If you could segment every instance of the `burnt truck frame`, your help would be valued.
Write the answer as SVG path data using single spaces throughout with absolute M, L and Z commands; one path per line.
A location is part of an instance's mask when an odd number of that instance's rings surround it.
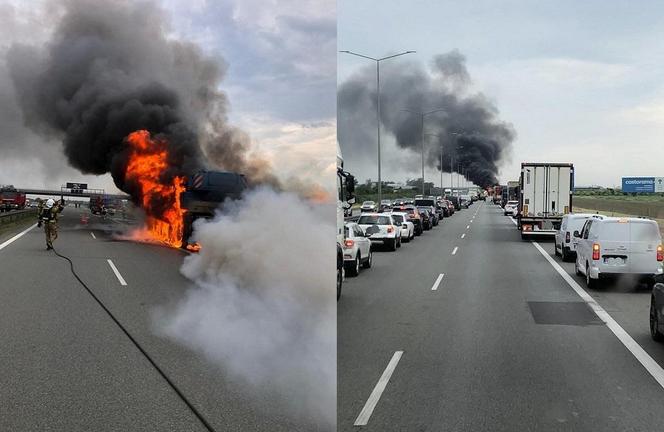
M 574 168 L 572 163 L 529 163 L 523 162 L 521 166 L 521 172 L 519 181 L 517 225 L 521 233 L 522 239 L 527 240 L 531 237 L 554 236 L 560 225 L 564 215 L 572 212 L 572 202 L 574 186 Z M 538 179 L 536 176 L 539 171 L 542 183 L 538 189 Z M 552 167 L 556 174 L 552 175 Z M 569 174 L 564 173 L 569 168 Z M 538 167 L 543 169 L 538 171 Z
M 181 193 L 180 200 L 181 206 L 185 211 L 183 223 L 183 236 L 182 247 L 186 248 L 193 231 L 193 222 L 200 218 L 212 218 L 217 210 L 227 199 L 234 200 L 240 199 L 249 186 L 244 175 L 233 172 L 205 170 L 201 170 L 187 178 L 185 191 Z

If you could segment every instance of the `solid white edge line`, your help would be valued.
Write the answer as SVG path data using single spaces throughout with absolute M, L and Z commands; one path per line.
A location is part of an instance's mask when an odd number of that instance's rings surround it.
M 470 227 L 470 225 L 467 225 L 466 229 L 469 229 Z
M 569 285 L 591 308 L 597 316 L 601 319 L 620 341 L 634 356 L 660 385 L 664 389 L 664 369 L 637 343 L 634 340 L 591 296 L 536 242 L 532 243 Z
M 450 254 L 455 255 L 458 250 L 458 247 L 455 247 L 452 252 L 452 253 Z
M 461 235 L 461 239 L 465 238 L 466 233 L 464 233 Z
M 4 249 L 6 247 L 24 235 L 29 231 L 37 226 L 37 223 L 34 224 L 23 231 L 17 234 L 11 238 L 0 244 L 0 250 Z
M 127 284 L 126 282 L 114 264 L 111 259 L 107 259 L 107 261 L 112 270 L 119 281 L 121 285 L 126 286 Z
M 439 275 L 431 289 L 433 291 L 437 290 L 441 282 L 444 277 L 444 273 L 439 274 Z
M 387 366 L 373 390 L 359 415 L 355 421 L 354 426 L 366 426 L 377 404 L 399 361 L 403 354 L 403 351 L 396 351 Z
M 96 237 L 94 233 L 92 232 L 90 232 L 91 235 L 93 239 L 96 239 Z

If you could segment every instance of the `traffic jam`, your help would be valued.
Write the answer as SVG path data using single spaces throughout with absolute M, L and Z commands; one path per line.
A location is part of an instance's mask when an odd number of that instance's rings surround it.
M 401 198 L 393 200 L 382 200 L 378 203 L 373 201 L 364 201 L 359 208 L 359 215 L 347 217 L 344 225 L 345 237 L 343 245 L 343 253 L 345 276 L 357 277 L 363 269 L 371 269 L 375 250 L 395 252 L 405 243 L 415 242 L 417 238 L 440 226 L 446 218 L 452 217 L 457 211 L 468 208 L 477 201 L 486 199 L 485 192 L 470 189 L 467 194 L 459 195 L 431 196 L 417 195 L 413 198 Z
M 492 201 L 501 207 L 505 216 L 509 216 L 525 240 L 545 240 L 552 243 L 554 254 L 562 262 L 574 263 L 574 275 L 583 278 L 587 289 L 597 291 L 609 286 L 622 289 L 651 290 L 649 314 L 649 328 L 652 339 L 659 342 L 664 340 L 664 250 L 660 228 L 657 221 L 646 217 L 609 216 L 601 213 L 573 213 L 574 169 L 573 164 L 533 163 L 522 163 L 520 179 L 492 189 Z

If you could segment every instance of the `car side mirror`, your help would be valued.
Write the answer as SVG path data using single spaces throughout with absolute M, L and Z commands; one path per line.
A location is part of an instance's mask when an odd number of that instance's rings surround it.
M 407 229 L 408 227 L 408 225 L 407 224 L 403 224 L 402 227 L 402 228 Z
M 580 238 L 580 234 L 578 230 L 575 230 L 573 234 L 574 237 L 579 238 Z

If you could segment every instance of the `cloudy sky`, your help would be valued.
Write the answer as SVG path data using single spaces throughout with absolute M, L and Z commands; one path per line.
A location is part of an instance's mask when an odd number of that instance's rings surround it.
M 475 90 L 483 92 L 500 111 L 499 118 L 513 124 L 517 134 L 511 157 L 503 163 L 499 176 L 502 181 L 516 179 L 521 161 L 554 161 L 575 163 L 577 184 L 619 185 L 622 175 L 664 175 L 664 79 L 664 51 L 661 47 L 664 36 L 664 3 L 656 1 L 618 1 L 606 2 L 601 0 L 541 2 L 521 0 L 478 0 L 471 2 L 435 0 L 405 2 L 393 0 L 338 0 L 338 46 L 341 51 L 346 49 L 378 57 L 405 50 L 417 50 L 417 53 L 386 62 L 381 68 L 398 68 L 401 62 L 429 63 L 433 56 L 458 49 L 465 57 Z M 419 177 L 417 170 L 406 169 L 417 156 L 395 148 L 394 139 L 386 138 L 383 165 L 383 180 Z M 343 54 L 338 55 L 338 79 L 340 83 L 367 64 L 364 60 Z M 360 179 L 377 178 L 375 163 L 347 160 L 346 167 L 357 172 Z M 436 171 L 427 170 L 428 179 L 440 179 Z
M 206 54 L 216 57 L 228 67 L 221 89 L 227 93 L 231 108 L 230 123 L 243 129 L 251 136 L 253 147 L 270 160 L 277 175 L 285 179 L 294 176 L 305 180 L 317 180 L 329 188 L 333 187 L 336 122 L 336 8 L 334 0 L 231 0 L 215 1 L 193 0 L 165 0 L 154 2 L 164 9 L 169 20 L 171 37 L 193 41 L 200 45 Z M 3 56 L 13 43 L 39 45 L 48 40 L 59 13 L 59 1 L 36 1 L 0 0 L 0 114 L 4 130 L 0 136 L 0 183 L 28 187 L 58 187 L 66 181 L 86 181 L 92 186 L 115 190 L 110 176 L 85 176 L 68 166 L 57 143 L 45 143 L 44 138 L 24 126 Z M 321 173 L 328 173 L 329 180 L 321 178 Z

